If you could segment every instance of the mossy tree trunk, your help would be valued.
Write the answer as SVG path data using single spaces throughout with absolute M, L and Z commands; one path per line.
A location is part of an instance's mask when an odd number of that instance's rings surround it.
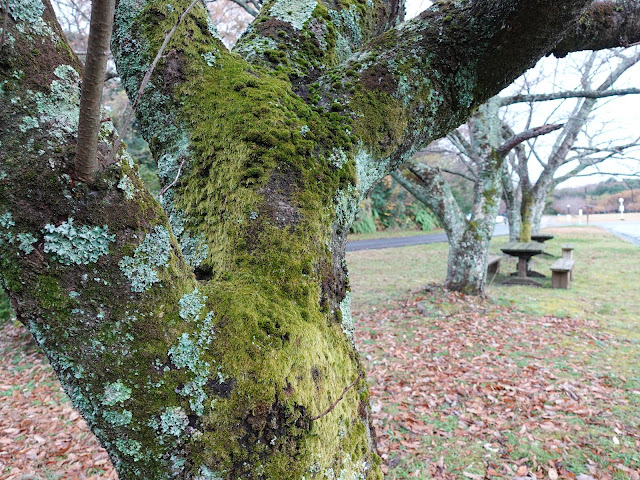
M 586 0 L 565 1 L 555 12 L 546 1 L 500 1 L 489 4 L 439 3 L 417 19 L 392 29 L 400 20 L 399 3 L 378 1 L 353 5 L 283 0 L 268 3 L 233 53 L 223 47 L 199 2 L 184 16 L 190 2 L 121 0 L 117 6 L 113 50 L 124 85 L 134 100 L 156 55 L 159 60 L 137 103 L 137 114 L 158 163 L 164 193 L 158 203 L 145 189 L 124 147 L 112 153 L 116 133 L 109 121 L 103 121 L 98 152 L 99 169 L 92 183 L 78 182 L 73 169 L 77 124 L 80 65 L 64 41 L 48 0 L 9 1 L 8 29 L 0 63 L 0 254 L 3 282 L 17 314 L 46 353 L 65 390 L 110 455 L 121 479 L 220 479 L 381 478 L 369 416 L 369 397 L 362 366 L 353 344 L 344 253 L 347 232 L 360 200 L 370 187 L 411 154 L 464 120 L 474 109 L 549 50 L 580 13 Z M 176 30 L 159 55 L 166 33 Z M 496 51 L 513 52 L 498 61 Z
M 520 207 L 521 199 L 521 191 L 519 186 L 519 182 L 515 181 L 511 176 L 512 169 L 508 168 L 503 168 L 502 173 L 503 199 L 505 203 L 506 211 L 506 215 L 509 231 L 509 241 L 513 242 L 517 241 L 521 227 Z
M 523 242 L 531 242 L 532 224 L 534 213 L 535 200 L 531 189 L 527 188 L 523 188 L 522 193 L 522 199 L 520 205 L 520 231 L 518 237 L 518 241 Z

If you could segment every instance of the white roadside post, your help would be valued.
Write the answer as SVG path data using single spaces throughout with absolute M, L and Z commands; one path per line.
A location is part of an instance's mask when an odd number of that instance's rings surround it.
M 618 200 L 619 202 L 620 220 L 624 220 L 624 209 L 625 211 L 624 204 L 624 198 L 620 197 Z

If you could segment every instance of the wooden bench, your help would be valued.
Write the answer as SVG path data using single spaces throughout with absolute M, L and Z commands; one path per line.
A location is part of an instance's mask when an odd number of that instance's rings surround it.
M 571 280 L 573 276 L 574 259 L 560 258 L 551 266 L 552 276 L 552 288 L 556 288 L 569 289 Z
M 562 245 L 562 258 L 565 259 L 573 259 L 573 254 L 574 246 L 570 244 L 564 244 L 566 245 Z
M 487 274 L 497 275 L 499 273 L 500 269 L 500 262 L 502 258 L 502 256 L 498 255 L 491 255 L 493 256 L 489 256 L 487 264 Z

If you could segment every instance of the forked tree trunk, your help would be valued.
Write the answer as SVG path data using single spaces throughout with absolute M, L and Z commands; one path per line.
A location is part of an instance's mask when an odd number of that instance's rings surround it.
M 158 164 L 164 192 L 160 204 L 145 190 L 124 147 L 111 153 L 115 133 L 110 122 L 103 122 L 98 149 L 98 171 L 90 184 L 74 177 L 80 66 L 62 37 L 48 1 L 9 2 L 8 29 L 0 63 L 0 257 L 3 285 L 17 314 L 46 353 L 66 392 L 109 454 L 122 480 L 225 479 L 270 480 L 312 478 L 374 479 L 382 477 L 369 415 L 369 392 L 353 341 L 344 253 L 347 231 L 360 201 L 372 185 L 425 143 L 445 134 L 553 46 L 587 1 L 571 0 L 551 13 L 546 0 L 508 0 L 469 6 L 442 3 L 404 27 L 393 29 L 401 2 L 373 1 L 373 6 L 335 11 L 322 2 L 278 0 L 268 5 L 232 54 L 219 41 L 201 1 L 119 0 L 113 50 L 127 93 L 137 104 L 137 114 Z M 493 53 L 520 45 L 507 62 Z M 157 69 L 143 81 L 156 57 Z

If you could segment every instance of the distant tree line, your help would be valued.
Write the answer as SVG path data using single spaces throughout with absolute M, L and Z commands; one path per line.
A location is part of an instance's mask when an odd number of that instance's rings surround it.
M 431 231 L 441 226 L 437 218 L 429 208 L 414 197 L 395 180 L 391 176 L 387 176 L 373 188 L 367 199 L 362 202 L 360 211 L 350 230 L 354 233 L 371 233 L 377 231 L 395 231 L 412 230 Z
M 619 197 L 624 199 L 625 212 L 640 212 L 640 179 L 629 179 L 619 180 L 612 178 L 604 182 L 580 187 L 558 189 L 551 194 L 550 203 L 548 213 L 567 214 L 565 213 L 577 214 L 580 209 L 585 213 L 614 213 L 619 211 Z

